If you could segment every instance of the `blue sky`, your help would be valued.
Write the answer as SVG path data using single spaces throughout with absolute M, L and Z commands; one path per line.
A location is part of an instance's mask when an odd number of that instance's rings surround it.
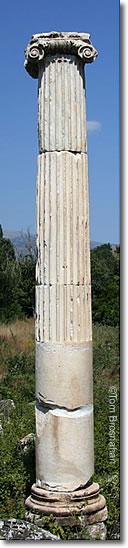
M 90 236 L 93 241 L 119 243 L 119 9 L 120 9 L 118 0 L 81 0 L 81 2 L 68 0 L 60 1 L 26 0 L 1 2 L 1 104 L 0 147 L 1 151 L 0 168 L 1 191 L 0 196 L 0 222 L 4 229 L 25 230 L 29 227 L 31 232 L 35 232 L 35 200 L 38 145 L 37 136 L 37 80 L 32 79 L 24 69 L 24 49 L 33 34 L 52 30 L 86 32 L 90 33 L 92 42 L 98 51 L 99 55 L 95 62 L 86 67 L 87 110 L 88 130 L 89 181 L 90 203 Z

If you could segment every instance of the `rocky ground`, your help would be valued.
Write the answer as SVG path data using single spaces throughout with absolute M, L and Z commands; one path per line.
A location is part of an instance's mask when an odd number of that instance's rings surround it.
M 0 522 L 0 539 L 7 540 L 50 540 L 52 541 L 57 540 L 61 540 L 55 535 L 54 535 L 48 531 L 45 530 L 35 524 L 33 524 L 24 520 L 12 519 L 1 519 Z

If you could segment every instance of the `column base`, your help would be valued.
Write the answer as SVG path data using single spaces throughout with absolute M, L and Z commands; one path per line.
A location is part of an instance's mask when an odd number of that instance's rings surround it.
M 26 500 L 25 504 L 27 509 L 28 509 L 33 513 L 43 514 L 47 516 L 53 514 L 57 519 L 58 523 L 68 523 L 66 518 L 70 518 L 70 524 L 74 526 L 81 512 L 85 519 L 85 523 L 94 524 L 100 522 L 104 522 L 107 518 L 107 510 L 106 503 L 105 499 L 103 495 L 99 494 L 99 486 L 97 483 L 93 483 L 87 487 L 78 489 L 76 491 L 68 492 L 64 492 L 52 491 L 44 489 L 33 484 L 31 490 L 31 494 Z

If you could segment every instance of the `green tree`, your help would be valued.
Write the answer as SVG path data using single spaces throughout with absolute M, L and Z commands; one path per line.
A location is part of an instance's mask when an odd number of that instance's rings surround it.
M 0 322 L 6 322 L 20 318 L 25 316 L 29 317 L 34 315 L 33 314 L 35 303 L 35 270 L 36 256 L 35 247 L 33 248 L 29 231 L 26 237 L 26 245 L 28 248 L 28 252 L 24 257 L 20 254 L 18 258 L 15 257 L 15 253 L 13 245 L 10 240 L 3 237 L 3 232 L 0 224 Z
M 21 307 L 18 301 L 18 272 L 17 263 L 14 250 L 13 245 L 10 240 L 3 237 L 3 232 L 0 224 L 0 322 L 9 321 L 21 315 Z
M 29 317 L 33 316 L 34 309 L 35 305 L 35 259 L 33 255 L 34 254 L 29 254 L 24 257 L 20 255 L 18 259 L 19 278 L 18 289 L 18 301 L 21 307 L 23 315 Z
M 117 253 L 115 250 L 113 251 L 110 244 L 105 244 L 96 248 L 91 251 L 91 266 L 92 288 L 92 317 L 94 322 L 103 323 L 109 325 L 115 325 L 119 324 L 119 245 L 117 248 Z

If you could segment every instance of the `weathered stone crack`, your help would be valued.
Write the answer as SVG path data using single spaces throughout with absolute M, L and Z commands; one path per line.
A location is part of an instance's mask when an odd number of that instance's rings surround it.
M 68 408 L 70 407 L 61 406 L 57 404 L 53 403 L 49 401 L 44 400 L 41 394 L 39 393 L 37 401 L 37 407 L 41 408 L 42 406 L 42 411 L 43 409 L 46 414 L 49 411 L 55 410 L 56 414 L 59 414 L 59 410 L 63 415 L 63 412 L 66 412 L 71 414 L 75 413 L 77 417 L 79 412 L 80 416 L 91 412 L 89 411 L 93 411 L 93 404 L 78 407 Z

